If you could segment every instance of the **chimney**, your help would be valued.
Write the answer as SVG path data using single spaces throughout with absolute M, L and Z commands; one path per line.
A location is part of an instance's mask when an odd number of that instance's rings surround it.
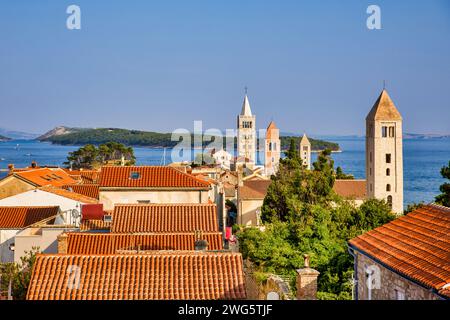
M 67 240 L 68 236 L 67 233 L 63 232 L 57 237 L 58 245 L 58 253 L 61 254 L 66 254 L 67 252 Z
M 32 161 L 31 163 L 31 167 L 34 168 L 38 167 L 37 166 L 37 162 L 36 161 Z
M 310 268 L 310 260 L 309 255 L 305 254 L 304 257 L 304 268 L 298 269 L 297 272 L 297 278 L 296 282 L 297 292 L 297 300 L 317 300 L 317 280 L 320 273 L 317 270 Z
M 10 175 L 14 173 L 14 168 L 15 170 L 14 164 L 8 164 L 8 168 L 9 170 L 8 175 Z
M 238 170 L 237 175 L 238 186 L 240 187 L 244 185 L 243 174 L 242 170 Z
M 207 243 L 209 242 L 201 238 L 203 238 L 203 232 L 199 230 L 196 230 L 195 233 L 195 244 L 194 242 L 195 250 L 198 251 L 203 251 L 207 250 L 209 244 Z

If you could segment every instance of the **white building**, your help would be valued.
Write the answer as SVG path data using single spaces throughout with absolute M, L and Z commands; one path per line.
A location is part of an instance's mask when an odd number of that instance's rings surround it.
M 13 262 L 15 259 L 14 255 L 15 247 L 15 236 L 23 230 L 39 222 L 47 224 L 62 224 L 63 220 L 61 216 L 59 215 L 60 211 L 59 207 L 55 206 L 23 207 L 25 206 L 15 206 L 13 207 L 0 207 L 0 263 L 4 263 Z
M 56 206 L 60 207 L 63 216 L 66 224 L 79 226 L 79 218 L 77 218 L 81 212 L 81 205 L 98 203 L 97 199 L 90 198 L 70 191 L 62 189 L 50 187 L 44 187 L 37 189 L 28 191 L 12 196 L 0 200 L 0 207 L 11 206 Z
M 233 160 L 233 155 L 230 153 L 222 149 L 218 151 L 212 151 L 211 155 L 214 159 L 216 164 L 221 166 L 223 169 L 227 169 L 228 171 L 231 167 L 231 164 Z

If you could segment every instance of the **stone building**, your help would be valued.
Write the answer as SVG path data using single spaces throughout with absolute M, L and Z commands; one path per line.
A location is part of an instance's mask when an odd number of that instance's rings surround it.
M 265 172 L 266 176 L 270 176 L 277 173 L 280 159 L 281 149 L 281 143 L 279 135 L 279 130 L 273 121 L 271 121 L 266 131 L 265 144 Z
M 302 160 L 303 160 L 303 163 L 307 168 L 309 171 L 311 167 L 311 144 L 309 140 L 306 135 L 307 134 L 304 134 L 300 142 L 299 154 Z
M 245 95 L 240 115 L 238 115 L 237 120 L 237 127 L 238 131 L 237 142 L 238 157 L 248 158 L 251 162 L 256 163 L 256 116 L 252 114 L 249 102 L 247 95 Z
M 424 206 L 410 213 L 373 230 L 367 232 L 349 241 L 349 251 L 354 258 L 354 279 L 356 284 L 354 288 L 354 299 L 359 300 L 427 300 L 450 299 L 450 271 L 449 267 L 450 247 L 449 235 L 450 231 L 450 208 L 432 204 Z
M 366 166 L 367 194 L 369 198 L 385 199 L 391 206 L 394 213 L 403 213 L 403 163 L 402 140 L 402 117 L 389 96 L 386 90 L 383 90 L 366 118 Z

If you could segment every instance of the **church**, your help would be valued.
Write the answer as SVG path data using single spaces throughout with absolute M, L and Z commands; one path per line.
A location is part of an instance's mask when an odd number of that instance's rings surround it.
M 402 133 L 402 117 L 386 90 L 384 88 L 366 118 L 366 179 L 350 180 L 336 180 L 334 191 L 344 197 L 354 200 L 357 205 L 361 204 L 365 199 L 371 198 L 384 199 L 390 206 L 393 212 L 399 214 L 403 213 L 403 156 Z M 282 153 L 279 129 L 272 120 L 268 125 L 264 139 L 258 139 L 256 128 L 256 116 L 252 112 L 247 94 L 245 94 L 241 112 L 237 118 L 237 144 L 238 158 L 243 158 L 247 162 L 256 165 L 258 148 L 257 141 L 264 147 L 264 175 L 268 178 L 277 172 Z M 306 168 L 311 170 L 311 144 L 308 138 L 304 133 L 299 146 L 299 154 Z

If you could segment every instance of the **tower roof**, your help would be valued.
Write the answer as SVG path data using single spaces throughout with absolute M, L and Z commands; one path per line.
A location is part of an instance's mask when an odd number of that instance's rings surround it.
M 302 145 L 310 144 L 310 142 L 305 133 L 304 134 L 300 142 L 301 146 Z
M 252 114 L 249 101 L 247 95 L 245 95 L 242 107 L 241 114 L 241 115 L 248 116 L 252 116 Z
M 365 120 L 403 120 L 399 112 L 385 89 L 384 88 Z
M 270 139 L 272 138 L 272 134 L 274 130 L 279 130 L 275 124 L 274 121 L 271 121 L 269 124 L 269 125 L 266 130 L 266 139 Z

